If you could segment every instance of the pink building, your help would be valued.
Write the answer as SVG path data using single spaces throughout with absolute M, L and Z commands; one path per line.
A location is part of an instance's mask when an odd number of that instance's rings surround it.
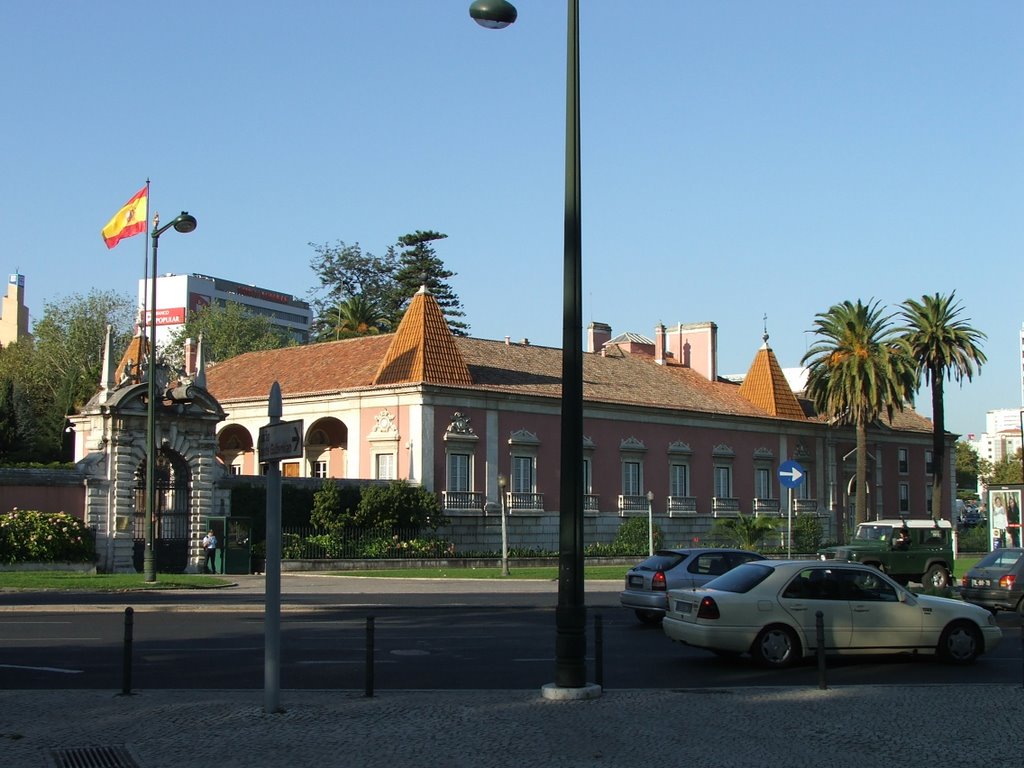
M 206 368 L 207 388 L 229 415 L 218 429 L 217 456 L 234 475 L 259 474 L 258 430 L 267 423 L 268 395 L 274 380 L 281 385 L 284 419 L 303 421 L 304 456 L 281 464 L 283 476 L 408 480 L 438 494 L 453 531 L 482 547 L 496 535 L 502 488 L 513 526 L 513 545 L 557 549 L 561 349 L 453 336 L 434 297 L 421 290 L 395 333 L 252 353 Z M 834 427 L 816 415 L 811 404 L 792 392 L 765 337 L 741 385 L 718 378 L 716 325 L 708 323 L 656 327 L 654 341 L 633 333 L 612 338 L 610 326 L 594 322 L 588 330 L 584 369 L 584 474 L 588 541 L 610 541 L 624 516 L 648 514 L 649 492 L 656 521 L 670 545 L 702 538 L 717 516 L 821 514 L 830 533 L 852 519 L 855 436 L 851 427 Z M 909 409 L 869 430 L 870 503 L 873 516 L 930 516 L 931 422 Z M 780 484 L 779 466 L 788 459 L 800 462 L 807 480 L 792 492 Z M 954 499 L 952 481 L 945 499 Z

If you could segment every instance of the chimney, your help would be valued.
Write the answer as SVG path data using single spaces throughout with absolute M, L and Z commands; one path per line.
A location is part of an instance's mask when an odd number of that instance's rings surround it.
M 611 326 L 607 324 L 599 322 L 591 322 L 588 327 L 587 338 L 587 351 L 592 353 L 601 351 L 604 344 L 611 340 Z
M 655 363 L 659 365 L 665 365 L 665 326 L 659 322 L 655 329 Z

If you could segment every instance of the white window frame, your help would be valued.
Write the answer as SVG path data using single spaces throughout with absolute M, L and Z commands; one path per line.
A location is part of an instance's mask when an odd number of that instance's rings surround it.
M 755 467 L 754 474 L 755 498 L 762 499 L 772 499 L 772 472 L 770 468 L 766 467 Z
M 669 495 L 675 497 L 690 497 L 690 467 L 688 462 L 683 462 L 675 461 L 670 464 L 669 473 Z
M 898 472 L 902 475 L 909 474 L 909 453 L 908 449 L 904 447 L 897 448 L 898 466 Z
M 536 493 L 536 456 L 527 454 L 512 454 L 510 462 L 510 484 L 509 488 L 512 493 Z
M 449 452 L 447 456 L 446 487 L 448 491 L 457 492 L 472 492 L 472 471 L 473 457 L 471 453 Z
M 901 482 L 899 485 L 899 513 L 908 513 L 910 510 L 910 487 L 909 483 Z
M 375 479 L 384 480 L 392 480 L 397 479 L 397 466 L 396 454 L 389 452 L 380 452 L 374 454 L 374 473 Z
M 713 478 L 714 496 L 717 498 L 733 498 L 732 491 L 732 473 L 733 469 L 731 464 L 719 463 L 715 463 L 713 471 Z
M 638 496 L 642 495 L 643 481 L 643 462 L 636 458 L 624 459 L 621 464 L 622 482 L 622 496 Z

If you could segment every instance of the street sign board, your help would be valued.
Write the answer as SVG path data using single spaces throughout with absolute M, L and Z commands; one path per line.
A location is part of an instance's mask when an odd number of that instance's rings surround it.
M 779 481 L 784 486 L 788 488 L 796 488 L 804 481 L 805 471 L 797 461 L 787 460 L 780 465 L 778 472 Z
M 258 442 L 259 458 L 260 462 L 274 461 L 283 459 L 303 457 L 303 420 L 297 420 L 266 425 L 260 428 Z

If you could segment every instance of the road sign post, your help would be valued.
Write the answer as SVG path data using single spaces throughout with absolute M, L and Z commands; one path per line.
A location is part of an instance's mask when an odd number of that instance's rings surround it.
M 789 494 L 787 514 L 787 557 L 792 557 L 792 523 L 793 501 L 793 490 L 805 481 L 805 473 L 800 464 L 792 460 L 788 460 L 779 465 L 778 476 L 781 484 L 789 489 Z

